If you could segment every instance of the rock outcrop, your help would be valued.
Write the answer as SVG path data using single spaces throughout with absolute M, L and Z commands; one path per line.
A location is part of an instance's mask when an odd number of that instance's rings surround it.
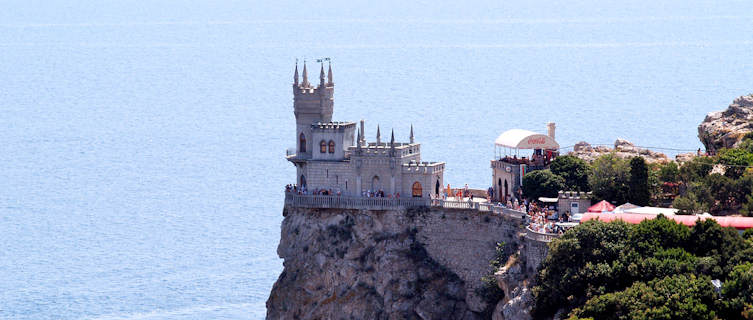
M 516 256 L 512 256 L 506 265 L 501 268 L 494 275 L 500 288 L 504 291 L 504 296 L 503 300 L 499 301 L 494 311 L 492 319 L 497 320 L 518 319 L 522 320 L 531 319 L 530 311 L 533 304 L 533 299 L 530 286 L 532 273 L 526 271 L 521 262 Z
M 520 221 L 509 217 L 480 213 L 474 210 L 424 208 L 420 209 L 388 211 L 285 208 L 278 254 L 284 261 L 284 270 L 275 284 L 267 302 L 267 319 L 489 319 L 499 301 L 482 296 L 482 277 L 490 273 L 489 261 L 496 255 L 496 243 L 504 242 L 514 248 L 519 246 Z
M 723 148 L 729 148 L 734 147 L 740 142 L 744 135 L 753 131 L 753 94 L 739 97 L 733 101 L 726 110 L 709 113 L 698 127 L 698 137 L 705 147 L 707 152 L 714 153 Z
M 579 142 L 574 145 L 573 151 L 568 154 L 575 156 L 588 162 L 593 162 L 596 158 L 609 153 L 614 153 L 617 157 L 625 159 L 639 156 L 644 158 L 649 163 L 665 163 L 671 161 L 665 154 L 647 149 L 643 148 L 637 147 L 632 143 L 623 139 L 617 139 L 614 144 L 614 148 L 610 148 L 606 146 L 592 146 L 588 143 L 584 141 Z

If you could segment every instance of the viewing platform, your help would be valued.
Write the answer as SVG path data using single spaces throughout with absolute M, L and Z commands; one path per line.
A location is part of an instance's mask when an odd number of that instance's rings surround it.
M 440 208 L 473 210 L 507 216 L 521 220 L 525 219 L 525 212 L 491 204 L 486 202 L 416 198 L 361 197 L 329 195 L 305 195 L 288 192 L 285 195 L 285 205 L 293 207 L 308 208 L 364 209 L 365 210 L 390 210 L 415 207 L 435 207 Z
M 468 210 L 474 210 L 478 212 L 508 217 L 526 223 L 528 219 L 525 212 L 486 202 L 462 200 L 452 200 L 417 198 L 362 197 L 327 195 L 309 195 L 285 192 L 285 206 L 301 208 L 344 209 L 367 210 L 394 210 L 423 207 Z M 561 236 L 562 234 L 538 232 L 526 227 L 525 238 L 529 240 L 541 243 L 548 243 Z

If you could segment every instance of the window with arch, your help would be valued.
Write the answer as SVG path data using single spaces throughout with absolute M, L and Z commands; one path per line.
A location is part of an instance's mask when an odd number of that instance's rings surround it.
M 329 153 L 335 153 L 335 142 L 332 140 L 330 140 L 328 146 L 329 144 Z
M 416 182 L 413 183 L 412 188 L 412 197 L 422 197 L 422 187 L 420 183 L 416 181 Z
M 325 141 L 323 140 L 321 140 L 320 143 L 320 153 L 326 153 L 327 146 Z
M 304 134 L 302 132 L 299 137 L 299 148 L 300 152 L 305 153 L 306 151 L 306 139 Z

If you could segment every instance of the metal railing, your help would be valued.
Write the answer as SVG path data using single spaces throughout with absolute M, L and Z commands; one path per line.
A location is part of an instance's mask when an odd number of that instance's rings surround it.
M 481 212 L 490 212 L 494 214 L 503 215 L 519 219 L 524 219 L 525 212 L 491 204 L 492 203 L 483 203 L 467 201 L 432 199 L 431 204 L 432 207 L 439 207 L 453 209 L 470 209 L 477 210 Z
M 476 210 L 480 212 L 488 212 L 492 214 L 505 216 L 516 219 L 525 220 L 525 212 L 491 204 L 467 201 L 444 200 L 440 199 L 414 198 L 392 198 L 370 197 L 361 197 L 326 195 L 303 195 L 290 192 L 285 193 L 285 206 L 299 207 L 304 208 L 326 208 L 349 209 L 382 210 L 388 210 L 392 209 L 428 206 L 452 209 L 463 209 Z M 559 234 L 541 233 L 526 227 L 526 238 L 533 241 L 548 243 L 561 236 Z
M 289 192 L 285 194 L 285 205 L 288 206 L 308 208 L 329 208 L 352 209 L 383 210 L 412 207 L 429 206 L 429 199 L 421 198 L 393 198 L 371 197 L 357 197 L 329 195 L 302 195 Z

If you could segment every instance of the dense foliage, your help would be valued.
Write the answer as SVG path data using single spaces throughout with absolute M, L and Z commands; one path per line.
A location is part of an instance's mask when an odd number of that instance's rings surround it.
M 561 177 L 552 173 L 550 170 L 537 170 L 525 175 L 522 180 L 522 190 L 529 199 L 537 199 L 540 197 L 557 197 L 559 191 L 564 189 L 565 185 L 565 180 Z
M 588 178 L 594 196 L 597 200 L 601 199 L 620 204 L 628 202 L 628 196 L 630 176 L 630 167 L 628 161 L 617 157 L 613 154 L 607 154 L 596 159 L 591 166 L 591 171 Z
M 680 167 L 678 173 L 678 179 L 682 185 L 679 196 L 675 199 L 673 206 L 681 210 L 681 213 L 688 214 L 703 212 L 707 211 L 713 214 L 740 213 L 747 215 L 753 214 L 753 170 L 749 167 L 753 166 L 753 140 L 747 138 L 736 148 L 721 150 L 718 155 L 711 157 L 698 157 Z
M 733 229 L 723 228 L 712 220 L 699 221 L 694 227 L 690 228 L 660 216 L 635 225 L 618 222 L 606 223 L 598 221 L 590 221 L 568 231 L 560 238 L 551 243 L 549 253 L 541 265 L 533 291 L 535 300 L 534 315 L 540 318 L 550 316 L 560 309 L 570 313 L 571 319 L 587 318 L 600 319 L 747 319 L 744 314 L 753 314 L 753 242 L 746 240 Z M 711 279 L 720 279 L 723 283 L 721 295 L 712 286 Z
M 568 155 L 560 156 L 554 159 L 550 165 L 550 169 L 552 173 L 561 177 L 564 178 L 566 190 L 573 191 L 590 191 L 590 187 L 588 181 L 589 166 L 585 161 L 574 156 Z
M 630 177 L 628 187 L 629 190 L 628 195 L 628 201 L 636 205 L 643 206 L 649 205 L 650 197 L 651 197 L 650 193 L 649 176 L 648 167 L 645 161 L 642 157 L 635 157 L 630 160 Z

